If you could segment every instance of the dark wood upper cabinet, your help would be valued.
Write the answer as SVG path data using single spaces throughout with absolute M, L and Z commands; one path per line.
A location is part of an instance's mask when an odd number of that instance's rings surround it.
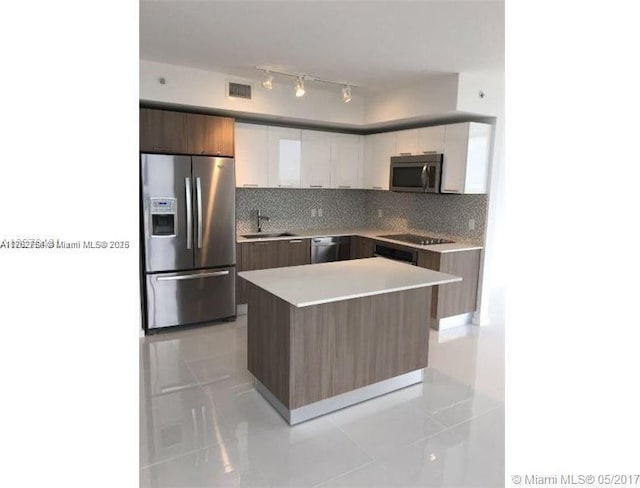
M 225 117 L 197 114 L 187 114 L 188 139 L 189 153 L 214 156 L 234 156 L 234 119 Z
M 188 114 L 177 112 L 144 108 L 140 110 L 140 152 L 147 152 L 188 154 L 187 115 Z
M 234 133 L 235 121 L 231 118 L 199 114 L 195 114 L 156 109 L 140 108 L 140 152 L 184 154 L 234 157 Z

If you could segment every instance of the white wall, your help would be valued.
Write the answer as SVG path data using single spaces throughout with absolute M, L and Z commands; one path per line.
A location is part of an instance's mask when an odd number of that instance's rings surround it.
M 342 93 L 340 87 L 315 84 L 311 82 L 306 83 L 306 95 L 299 98 L 295 97 L 293 87 L 294 79 L 276 77 L 272 91 L 261 87 L 260 81 L 244 79 L 226 74 L 141 60 L 140 65 L 140 100 L 226 110 L 306 121 L 321 122 L 359 127 L 363 124 L 363 99 L 356 88 L 352 90 L 352 101 L 346 104 L 342 100 Z M 253 84 L 253 101 L 226 98 L 226 80 L 230 80 Z M 160 77 L 166 78 L 166 84 L 162 85 L 158 81 Z
M 457 111 L 479 114 L 489 116 L 501 116 L 504 112 L 504 72 L 464 72 L 458 75 L 457 99 L 456 106 Z M 481 91 L 484 96 L 479 96 Z
M 353 100 L 347 104 L 342 102 L 340 87 L 307 82 L 307 94 L 300 98 L 295 97 L 293 91 L 294 80 L 276 76 L 273 90 L 268 91 L 262 88 L 258 79 L 245 79 L 228 74 L 141 60 L 140 65 L 140 100 L 231 111 L 274 119 L 278 118 L 356 128 L 382 127 L 395 123 L 446 119 L 452 116 L 469 114 L 495 116 L 496 97 L 500 93 L 497 76 L 485 73 L 465 73 L 434 76 L 417 82 L 376 93 L 364 94 L 357 88 L 353 89 Z M 226 80 L 253 84 L 253 100 L 230 99 L 226 97 Z M 488 95 L 482 101 L 477 95 L 480 88 Z M 164 85 L 158 81 L 162 77 L 167 81 Z
M 482 73 L 460 73 L 458 95 L 458 106 L 461 110 L 495 116 L 494 141 L 491 166 L 485 248 L 483 259 L 478 312 L 474 318 L 474 324 L 502 324 L 504 320 L 505 292 L 506 288 L 506 258 L 505 245 L 506 235 L 505 160 L 504 135 L 505 127 L 504 114 L 505 108 L 504 73 L 500 72 Z M 478 91 L 484 91 L 484 99 L 478 96 Z
M 420 82 L 371 95 L 366 100 L 364 115 L 364 123 L 368 125 L 377 124 L 393 121 L 420 119 L 428 119 L 434 117 L 441 117 L 455 113 L 457 100 L 458 78 L 457 74 L 432 77 Z

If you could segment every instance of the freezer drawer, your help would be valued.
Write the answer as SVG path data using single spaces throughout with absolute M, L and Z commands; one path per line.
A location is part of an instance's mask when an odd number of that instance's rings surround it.
M 186 272 L 146 275 L 147 315 L 149 329 L 206 322 L 229 317 L 236 315 L 235 304 L 235 266 Z

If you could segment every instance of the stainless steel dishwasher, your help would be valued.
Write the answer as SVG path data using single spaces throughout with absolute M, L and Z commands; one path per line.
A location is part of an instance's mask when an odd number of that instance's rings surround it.
M 350 236 L 343 236 L 339 237 L 316 237 L 311 239 L 311 263 L 322 263 L 350 259 Z

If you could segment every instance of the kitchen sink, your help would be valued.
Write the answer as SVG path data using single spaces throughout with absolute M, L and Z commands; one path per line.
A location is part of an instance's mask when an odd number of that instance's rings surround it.
M 249 239 L 264 238 L 287 237 L 291 236 L 295 236 L 295 234 L 287 232 L 282 232 L 278 233 L 263 233 L 247 234 L 241 236 Z

